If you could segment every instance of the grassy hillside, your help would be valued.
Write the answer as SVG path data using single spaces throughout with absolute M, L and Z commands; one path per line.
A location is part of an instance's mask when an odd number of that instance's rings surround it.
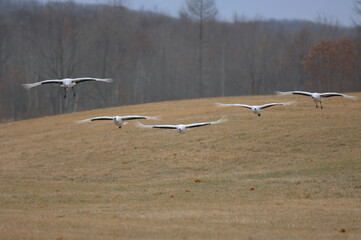
M 251 96 L 165 102 L 97 110 L 28 120 L 0 125 L 0 239 L 283 239 L 360 239 L 361 228 L 361 93 L 356 93 L 360 100 L 337 98 L 324 100 L 324 110 L 316 109 L 311 99 L 301 96 Z M 140 121 L 145 124 L 169 124 L 214 121 L 224 115 L 228 115 L 228 123 L 192 129 L 183 135 L 173 130 L 147 129 L 136 128 L 132 121 L 119 130 L 112 122 L 104 121 L 76 124 L 75 121 L 97 116 L 135 114 L 161 117 L 159 121 Z M 242 108 L 218 108 L 214 102 L 229 103 L 260 104 L 297 100 L 296 105 L 264 109 L 261 118 Z

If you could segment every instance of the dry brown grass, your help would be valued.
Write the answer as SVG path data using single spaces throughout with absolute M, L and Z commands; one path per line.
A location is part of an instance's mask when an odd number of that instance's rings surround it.
M 323 110 L 316 109 L 311 99 L 300 96 L 246 96 L 156 103 L 97 110 L 22 121 L 0 125 L 0 239 L 7 239 L 346 239 L 361 239 L 361 101 L 337 98 L 326 99 Z M 137 129 L 131 122 L 120 130 L 111 122 L 73 123 L 78 120 L 101 115 L 123 115 L 142 114 L 162 117 L 158 123 L 186 123 L 216 120 L 225 114 L 230 118 L 227 123 L 193 129 L 184 135 L 171 130 Z M 214 102 L 231 103 L 260 104 L 269 102 L 297 100 L 297 105 L 266 109 L 260 118 L 245 109 L 216 107 Z M 155 121 L 141 121 L 149 125 Z

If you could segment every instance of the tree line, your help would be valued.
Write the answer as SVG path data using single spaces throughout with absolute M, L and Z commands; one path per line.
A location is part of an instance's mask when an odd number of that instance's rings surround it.
M 114 1 L 110 4 L 78 4 L 74 2 L 54 2 L 42 3 L 35 1 L 15 0 L 0 0 L 0 121 L 8 121 L 91 109 L 149 102 L 191 98 L 239 95 L 269 94 L 276 90 L 336 91 L 361 91 L 361 40 L 360 27 L 342 27 L 337 22 L 324 19 L 317 22 L 301 21 L 282 21 L 244 18 L 235 16 L 232 22 L 218 20 L 215 0 L 185 0 L 185 8 L 180 10 L 179 17 L 175 18 L 162 13 L 150 11 L 134 11 L 126 8 L 121 1 Z M 67 77 L 87 77 L 114 78 L 113 84 L 92 83 L 76 86 L 77 96 L 64 99 L 62 88 L 46 85 L 34 88 L 29 91 L 20 86 L 24 83 L 29 83 L 49 79 L 61 79 Z

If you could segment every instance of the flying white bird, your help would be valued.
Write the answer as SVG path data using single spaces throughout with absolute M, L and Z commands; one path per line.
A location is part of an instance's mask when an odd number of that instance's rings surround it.
M 78 83 L 88 81 L 107 82 L 109 83 L 113 81 L 112 79 L 105 79 L 95 78 L 85 77 L 83 78 L 70 78 L 60 79 L 46 80 L 38 82 L 25 84 L 21 84 L 27 89 L 29 89 L 40 85 L 47 84 L 60 84 L 60 87 L 64 87 L 65 91 L 64 99 L 65 97 L 66 99 L 66 94 L 68 89 L 71 88 L 73 89 L 73 93 L 74 97 L 76 95 L 75 93 L 74 86 Z
M 261 114 L 261 110 L 266 108 L 278 105 L 282 105 L 283 106 L 292 104 L 294 102 L 289 102 L 285 103 L 271 103 L 258 106 L 253 106 L 241 104 L 227 104 L 217 103 L 215 104 L 221 107 L 234 107 L 232 106 L 238 107 L 242 107 L 251 109 L 253 113 L 258 115 L 259 117 Z
M 289 95 L 293 94 L 298 95 L 311 96 L 316 105 L 316 108 L 318 108 L 318 102 L 320 103 L 320 107 L 321 109 L 323 108 L 322 103 L 322 98 L 325 98 L 338 96 L 347 98 L 356 99 L 357 97 L 334 92 L 318 93 L 314 92 L 314 93 L 302 91 L 296 91 L 280 92 L 276 91 L 276 94 L 279 95 Z
M 137 121 L 136 122 L 136 126 L 144 128 L 152 128 L 171 129 L 176 129 L 178 133 L 185 133 L 187 129 L 188 128 L 192 128 L 204 126 L 208 125 L 212 125 L 222 123 L 228 120 L 226 118 L 224 115 L 222 118 L 216 121 L 212 122 L 197 123 L 189 124 L 170 125 L 144 125 Z
M 142 119 L 151 120 L 158 120 L 158 118 L 157 117 L 139 116 L 135 115 L 133 116 L 112 116 L 114 117 L 108 116 L 96 117 L 83 120 L 79 121 L 77 121 L 77 123 L 81 123 L 94 121 L 103 120 L 112 120 L 114 124 L 118 126 L 120 129 L 123 125 L 127 124 L 126 120 Z

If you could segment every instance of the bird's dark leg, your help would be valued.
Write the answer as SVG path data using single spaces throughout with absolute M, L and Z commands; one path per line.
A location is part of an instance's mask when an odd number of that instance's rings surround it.
M 76 95 L 74 88 L 75 87 L 72 87 L 73 93 L 74 98 Z
M 259 112 L 258 114 L 259 118 L 261 115 Z
M 318 107 L 318 106 L 317 102 L 315 102 L 316 106 L 317 109 Z
M 67 90 L 68 89 L 64 88 L 64 98 L 66 98 Z
M 323 109 L 322 102 L 320 102 L 320 108 Z
M 119 125 L 119 129 L 123 128 L 121 127 L 123 126 Z

